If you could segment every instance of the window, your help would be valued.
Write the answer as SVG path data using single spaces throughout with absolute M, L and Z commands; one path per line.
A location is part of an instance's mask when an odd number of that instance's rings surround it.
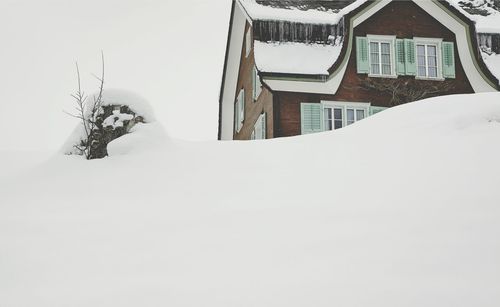
M 301 103 L 301 135 L 339 129 L 352 124 L 365 118 L 380 112 L 386 109 L 385 107 L 375 106 L 371 106 L 370 103 L 352 102 L 344 102 L 324 101 L 320 103 Z
M 415 44 L 417 60 L 417 77 L 419 78 L 438 79 L 442 78 L 440 70 L 441 40 L 437 39 L 429 39 L 415 38 Z
M 245 93 L 244 89 L 241 89 L 238 96 L 236 101 L 234 110 L 235 118 L 235 129 L 236 133 L 239 133 L 243 125 L 244 118 L 245 114 Z
M 326 131 L 339 129 L 352 124 L 367 117 L 367 115 L 369 108 L 369 104 L 363 103 L 338 103 L 324 102 L 323 107 L 324 119 L 323 117 L 324 125 L 324 130 Z
M 397 38 L 393 36 L 367 35 L 366 37 L 356 36 L 356 70 L 358 74 L 368 74 L 369 77 L 374 77 L 397 78 L 397 76 L 414 76 L 418 79 L 441 80 L 448 78 L 452 79 L 456 78 L 455 57 L 455 49 L 454 42 L 446 42 L 439 38 L 423 38 L 419 37 L 409 38 Z
M 262 91 L 262 84 L 258 75 L 258 71 L 256 67 L 254 65 L 252 77 L 253 89 L 253 101 L 256 102 L 259 96 Z
M 417 44 L 417 68 L 418 76 L 421 77 L 433 78 L 437 78 L 438 71 L 437 64 L 437 45 L 428 45 L 424 44 L 424 45 Z
M 387 76 L 391 77 L 395 76 L 394 61 L 394 45 L 395 37 L 387 36 L 383 36 L 371 35 L 368 36 L 369 46 L 369 51 L 370 73 L 371 76 Z
M 390 43 L 374 42 L 370 42 L 370 49 L 371 71 L 371 75 L 391 75 L 392 68 L 391 65 L 391 47 Z
M 246 34 L 246 40 L 245 44 L 246 52 L 246 56 L 247 58 L 250 54 L 252 46 L 252 32 L 251 27 L 249 27 Z
M 266 113 L 264 113 L 260 115 L 255 124 L 254 127 L 251 137 L 252 140 L 257 140 L 266 139 L 266 132 L 267 128 L 266 117 Z

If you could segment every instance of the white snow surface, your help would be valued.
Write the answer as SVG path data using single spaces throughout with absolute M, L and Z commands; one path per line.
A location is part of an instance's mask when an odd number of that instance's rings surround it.
M 357 8 L 367 0 L 359 0 L 349 5 L 337 12 L 332 11 L 310 10 L 275 8 L 259 4 L 254 0 L 239 0 L 239 2 L 252 20 L 275 20 L 309 24 L 338 24 L 341 18 Z
M 286 73 L 309 74 L 319 74 L 328 75 L 328 70 L 335 62 L 339 57 L 342 47 L 341 45 L 317 44 L 293 43 L 276 43 L 255 41 L 254 44 L 255 59 L 257 68 L 263 72 Z
M 491 72 L 500 80 L 500 54 L 488 54 L 484 52 L 480 52 L 482 53 L 482 57 L 485 63 Z
M 497 307 L 500 300 L 500 195 L 497 188 L 500 178 L 500 93 L 441 97 L 393 108 L 337 131 L 293 138 L 248 142 L 205 142 L 195 143 L 167 140 L 161 128 L 155 124 L 138 126 L 138 132 L 118 141 L 132 147 L 137 136 L 144 145 L 155 139 L 160 146 L 143 146 L 137 151 L 121 151 L 103 160 L 87 161 L 69 156 L 58 156 L 17 176 L 0 176 L 0 303 L 4 307 L 111 306 L 275 306 L 466 307 Z

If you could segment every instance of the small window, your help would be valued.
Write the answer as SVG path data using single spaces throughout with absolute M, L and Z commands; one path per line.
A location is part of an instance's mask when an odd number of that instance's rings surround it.
M 385 38 L 383 37 L 379 39 L 375 36 L 371 36 L 369 39 L 369 47 L 370 75 L 375 76 L 395 76 L 394 69 L 394 38 Z
M 247 58 L 250 54 L 252 47 L 252 34 L 251 27 L 249 27 L 247 32 L 246 35 L 246 40 L 245 44 L 246 50 L 246 56 Z
M 257 140 L 266 139 L 266 132 L 267 128 L 266 117 L 266 113 L 264 113 L 259 116 L 254 126 L 254 129 L 252 133 L 251 138 L 253 140 Z
M 256 102 L 262 91 L 262 84 L 258 75 L 258 71 L 256 67 L 254 65 L 252 77 L 253 91 L 253 101 Z
M 416 44 L 417 56 L 417 74 L 419 77 L 430 78 L 438 78 L 438 46 L 433 44 Z
M 235 129 L 236 133 L 239 133 L 243 125 L 245 113 L 245 92 L 243 88 L 239 93 L 239 94 L 236 101 L 234 110 L 235 118 Z
M 329 103 L 325 103 L 323 107 L 324 120 L 324 130 L 326 131 L 339 129 L 346 126 L 350 125 L 360 120 L 364 119 L 367 115 L 368 105 L 364 103 L 360 103 L 342 104 L 337 105 Z

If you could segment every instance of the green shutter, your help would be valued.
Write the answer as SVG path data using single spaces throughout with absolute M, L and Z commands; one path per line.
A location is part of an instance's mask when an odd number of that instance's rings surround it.
M 357 73 L 362 74 L 368 74 L 369 72 L 368 45 L 368 41 L 366 37 L 356 37 L 357 57 Z
M 404 40 L 405 50 L 405 67 L 406 75 L 416 75 L 416 63 L 415 44 L 413 40 L 411 39 L 406 39 Z
M 301 134 L 307 134 L 314 133 L 323 131 L 323 124 L 322 111 L 321 104 L 317 103 L 301 103 Z
M 456 77 L 455 68 L 455 64 L 454 43 L 452 42 L 443 42 L 442 45 L 442 65 L 443 77 L 448 78 L 454 78 Z
M 383 111 L 387 109 L 386 107 L 372 106 L 371 106 L 369 111 L 369 115 L 371 116 Z
M 397 75 L 404 75 L 406 74 L 406 70 L 405 65 L 406 67 L 405 58 L 405 44 L 403 39 L 396 39 L 396 69 Z

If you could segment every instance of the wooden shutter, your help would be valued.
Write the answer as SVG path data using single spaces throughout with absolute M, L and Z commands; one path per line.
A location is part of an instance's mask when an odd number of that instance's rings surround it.
M 403 39 L 396 39 L 396 71 L 397 75 L 406 75 L 406 71 L 405 52 L 405 43 Z
M 368 74 L 369 72 L 369 60 L 368 41 L 366 37 L 356 37 L 357 58 L 357 73 L 360 74 Z
M 443 42 L 442 45 L 442 67 L 443 77 L 446 78 L 454 78 L 456 77 L 455 68 L 455 64 L 454 43 L 452 42 Z
M 410 75 L 415 76 L 416 74 L 416 57 L 415 44 L 413 40 L 411 39 L 406 39 L 404 40 L 405 50 L 405 71 L 406 75 Z
M 323 121 L 321 104 L 317 103 L 301 103 L 301 134 L 307 134 L 314 133 L 323 131 Z
M 383 111 L 387 109 L 387 107 L 371 106 L 369 110 L 369 115 L 371 116 Z

